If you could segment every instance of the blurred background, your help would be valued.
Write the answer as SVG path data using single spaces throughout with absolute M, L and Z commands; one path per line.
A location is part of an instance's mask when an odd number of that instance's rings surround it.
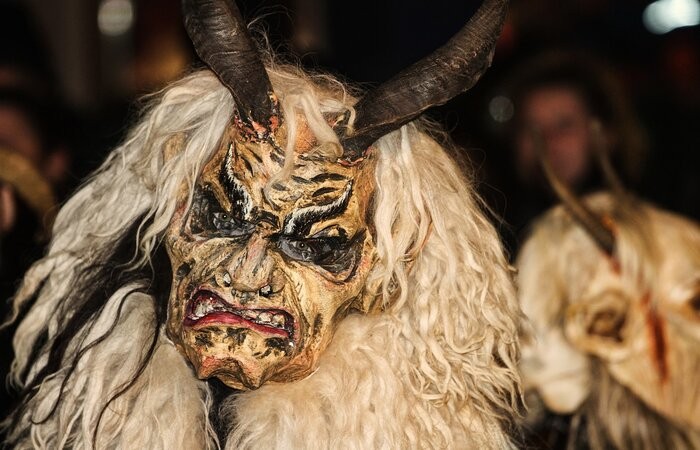
M 698 218 L 700 212 L 698 167 L 700 110 L 700 0 L 513 0 L 505 30 L 500 40 L 493 67 L 475 89 L 429 114 L 448 128 L 459 145 L 467 148 L 483 182 L 482 192 L 499 214 L 508 218 L 510 201 L 502 197 L 513 161 L 512 134 L 518 111 L 507 91 L 513 73 L 545 51 L 556 50 L 594 59 L 614 78 L 633 111 L 647 143 L 634 183 L 637 191 L 662 205 Z M 133 102 L 173 80 L 193 67 L 194 55 L 180 21 L 179 0 L 1 0 L 2 67 L 16 67 L 21 82 L 53 102 L 49 128 L 54 140 L 62 142 L 72 155 L 67 184 L 73 185 L 100 162 L 134 120 L 139 107 Z M 246 19 L 258 18 L 260 27 L 268 32 L 272 48 L 299 59 L 308 68 L 327 71 L 370 88 L 444 43 L 476 11 L 479 1 L 428 0 L 404 0 L 333 2 L 326 0 L 238 0 Z M 7 85 L 7 75 L 0 71 L 0 86 Z
M 475 89 L 429 114 L 450 130 L 455 141 L 469 152 L 469 158 L 479 173 L 481 194 L 509 224 L 501 227 L 512 247 L 532 212 L 519 211 L 521 204 L 515 138 L 520 109 L 510 90 L 529 62 L 552 50 L 580 59 L 580 71 L 601 71 L 614 82 L 612 91 L 601 95 L 623 98 L 636 126 L 639 149 L 630 150 L 623 165 L 635 166 L 626 181 L 640 194 L 662 206 L 695 217 L 700 217 L 699 136 L 700 110 L 700 0 L 513 0 L 505 29 L 499 43 L 493 66 Z M 181 24 L 179 0 L 1 0 L 0 87 L 13 83 L 7 69 L 15 70 L 15 83 L 39 94 L 35 97 L 50 105 L 44 133 L 65 148 L 70 157 L 61 189 L 64 195 L 103 159 L 137 117 L 139 98 L 164 86 L 198 64 Z M 333 2 L 326 0 L 238 0 L 245 17 L 258 20 L 258 29 L 266 30 L 273 49 L 313 69 L 327 71 L 365 87 L 372 87 L 444 43 L 477 9 L 479 1 L 428 0 L 404 0 Z
M 613 159 L 627 186 L 663 207 L 698 219 L 700 215 L 700 135 L 696 129 L 700 124 L 700 0 L 513 0 L 492 68 L 472 91 L 428 113 L 450 131 L 454 140 L 465 151 L 480 180 L 479 189 L 498 217 L 504 218 L 500 230 L 512 251 L 531 218 L 552 203 L 534 169 L 528 169 L 527 149 L 523 150 L 522 129 L 548 126 L 531 118 L 528 92 L 550 84 L 572 88 L 586 110 L 612 124 L 608 133 Z M 0 0 L 0 113 L 3 103 L 18 109 L 30 124 L 25 134 L 37 133 L 48 176 L 62 200 L 88 172 L 96 168 L 138 116 L 139 100 L 199 65 L 181 24 L 179 0 Z M 441 45 L 460 28 L 479 6 L 477 0 L 404 0 L 333 2 L 326 0 L 238 0 L 244 15 L 266 34 L 274 51 L 313 70 L 327 71 L 366 88 L 376 85 Z M 565 149 L 559 157 L 573 178 L 566 180 L 582 193 L 601 185 L 587 158 Z M 3 127 L 17 133 L 21 119 L 0 117 L 0 143 L 16 145 Z M 545 98 L 539 107 L 553 112 L 559 107 Z M 559 119 L 559 138 L 567 133 L 565 119 Z M 548 150 L 556 167 L 557 149 Z M 554 74 L 563 66 L 570 75 Z

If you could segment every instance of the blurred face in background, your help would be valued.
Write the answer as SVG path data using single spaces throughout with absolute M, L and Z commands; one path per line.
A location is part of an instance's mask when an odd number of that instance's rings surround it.
M 590 125 L 592 117 L 585 103 L 576 91 L 566 86 L 548 86 L 535 89 L 525 95 L 519 107 L 519 122 L 516 138 L 516 155 L 519 175 L 526 182 L 532 182 L 539 170 L 539 164 L 532 134 L 534 130 L 541 135 L 545 153 L 557 175 L 569 186 L 576 186 L 584 180 L 589 170 L 590 158 Z

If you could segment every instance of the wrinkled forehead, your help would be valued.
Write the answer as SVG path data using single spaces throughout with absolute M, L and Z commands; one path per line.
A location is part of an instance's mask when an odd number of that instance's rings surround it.
M 291 174 L 278 181 L 271 181 L 283 168 L 285 162 L 286 130 L 283 126 L 279 131 L 278 146 L 267 142 L 254 142 L 243 138 L 233 126 L 224 134 L 219 149 L 205 166 L 200 179 L 200 184 L 207 184 L 222 202 L 233 209 L 237 207 L 244 211 L 254 209 L 267 212 L 281 218 L 287 217 L 295 211 L 315 206 L 327 208 L 335 206 L 339 210 L 337 216 L 339 220 L 360 222 L 359 226 L 366 223 L 374 188 L 374 164 L 371 158 L 355 165 L 347 165 L 330 158 L 324 158 L 313 152 L 318 145 L 308 129 L 302 123 L 294 143 L 295 157 Z

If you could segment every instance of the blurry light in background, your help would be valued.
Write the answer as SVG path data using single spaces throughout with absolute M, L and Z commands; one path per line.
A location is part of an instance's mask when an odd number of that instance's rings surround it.
M 700 0 L 657 0 L 646 7 L 643 13 L 643 21 L 646 28 L 651 32 L 657 34 L 663 34 L 680 27 L 693 26 L 700 24 Z
M 509 121 L 513 117 L 514 111 L 514 107 L 513 103 L 510 98 L 500 95 L 502 96 L 497 96 L 491 99 L 488 107 L 489 113 L 493 120 L 499 123 L 504 123 Z
M 132 27 L 134 18 L 134 12 L 131 0 L 103 0 L 100 4 L 98 11 L 98 26 L 101 33 L 105 35 L 115 37 L 124 34 Z

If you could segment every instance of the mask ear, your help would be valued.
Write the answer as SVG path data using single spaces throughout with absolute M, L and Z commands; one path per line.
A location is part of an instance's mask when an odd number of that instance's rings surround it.
M 568 339 L 576 349 L 595 356 L 603 360 L 608 361 L 622 357 L 628 352 L 629 336 L 629 302 L 626 296 L 620 291 L 606 291 L 596 296 L 573 304 L 567 308 L 565 322 L 565 332 Z

